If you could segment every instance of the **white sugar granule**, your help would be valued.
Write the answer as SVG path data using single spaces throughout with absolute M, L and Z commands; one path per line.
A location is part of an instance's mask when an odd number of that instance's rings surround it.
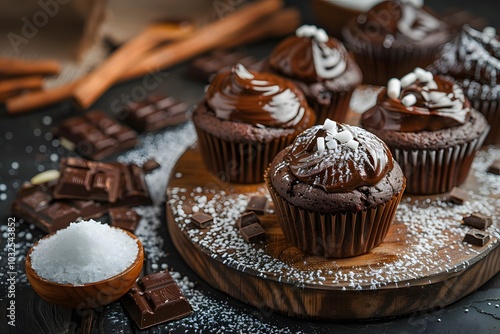
M 47 239 L 41 239 L 31 254 L 32 267 L 39 276 L 53 282 L 79 285 L 87 283 L 96 282 L 109 278 L 122 272 L 130 266 L 136 258 L 138 253 L 138 243 L 123 231 L 95 221 L 91 220 L 71 224 L 68 228 L 61 230 Z

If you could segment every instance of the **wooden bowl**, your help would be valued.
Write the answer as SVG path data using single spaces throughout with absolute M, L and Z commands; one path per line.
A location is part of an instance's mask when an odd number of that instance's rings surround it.
M 133 263 L 123 272 L 104 280 L 96 282 L 84 284 L 79 286 L 71 284 L 61 284 L 47 280 L 41 277 L 33 270 L 30 256 L 34 248 L 38 242 L 30 249 L 26 257 L 25 266 L 26 274 L 29 281 L 34 290 L 44 299 L 52 303 L 67 307 L 84 309 L 97 307 L 108 304 L 118 299 L 130 290 L 139 276 L 142 269 L 144 258 L 144 252 L 142 244 L 138 238 L 133 234 L 125 230 L 122 230 L 137 242 L 139 249 L 137 257 Z M 51 237 L 51 233 L 43 238 Z

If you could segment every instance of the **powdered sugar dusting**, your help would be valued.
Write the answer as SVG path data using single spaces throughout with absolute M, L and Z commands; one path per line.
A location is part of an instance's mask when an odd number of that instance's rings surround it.
M 472 264 L 474 258 L 479 252 L 480 248 L 461 242 L 469 228 L 461 224 L 462 218 L 474 212 L 480 212 L 492 217 L 493 225 L 486 231 L 493 237 L 484 253 L 498 246 L 500 235 L 500 199 L 498 195 L 500 184 L 500 177 L 486 173 L 487 166 L 494 158 L 500 156 L 500 149 L 490 148 L 489 150 L 480 152 L 474 164 L 474 176 L 479 187 L 479 191 L 475 192 L 465 186 L 469 193 L 470 198 L 463 206 L 450 203 L 444 195 L 433 198 L 419 197 L 405 197 L 397 210 L 394 228 L 399 234 L 400 250 L 394 254 L 388 254 L 383 260 L 356 267 L 344 268 L 342 259 L 323 262 L 320 269 L 311 264 L 308 270 L 272 255 L 272 241 L 268 240 L 268 244 L 248 244 L 240 235 L 235 225 L 236 220 L 245 209 L 250 197 L 258 195 L 268 195 L 266 189 L 260 187 L 255 193 L 235 194 L 229 190 L 219 191 L 199 188 L 195 189 L 175 188 L 170 189 L 168 202 L 173 210 L 176 224 L 190 238 L 192 243 L 208 252 L 212 258 L 238 270 L 267 279 L 304 286 L 311 285 L 326 285 L 340 289 L 377 289 L 390 284 L 397 286 L 408 285 L 415 279 L 426 278 L 428 274 L 439 272 L 454 272 L 462 270 Z M 210 228 L 203 230 L 193 228 L 190 219 L 192 205 L 214 217 L 214 221 Z M 451 257 L 460 254 L 460 261 Z

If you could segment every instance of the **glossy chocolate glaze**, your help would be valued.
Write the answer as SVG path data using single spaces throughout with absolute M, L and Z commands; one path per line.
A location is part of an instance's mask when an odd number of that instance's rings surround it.
M 305 111 L 309 108 L 302 92 L 291 82 L 276 75 L 248 71 L 242 64 L 237 64 L 229 71 L 221 72 L 214 77 L 206 93 L 206 103 L 219 119 L 248 123 L 258 127 L 292 128 L 300 124 L 303 118 Z
M 390 98 L 387 94 L 387 87 L 384 87 L 378 96 L 376 105 L 362 115 L 361 123 L 366 129 L 399 131 L 406 132 L 433 131 L 463 125 L 469 119 L 471 107 L 469 101 L 465 99 L 462 89 L 455 84 L 439 76 L 434 76 L 432 81 L 436 84 L 435 88 L 429 88 L 429 83 L 422 83 L 418 80 L 409 86 L 402 89 L 398 98 L 394 99 Z M 409 95 L 414 95 L 416 98 L 416 103 L 411 106 L 406 106 L 402 103 L 402 99 Z
M 390 150 L 381 140 L 371 133 L 361 128 L 344 124 L 336 124 L 336 132 L 349 131 L 360 146 L 354 149 L 336 139 L 329 139 L 337 142 L 334 149 L 326 147 L 324 151 L 319 151 L 317 145 L 318 138 L 330 136 L 331 132 L 324 129 L 322 125 L 315 126 L 305 131 L 298 136 L 285 158 L 291 172 L 298 180 L 313 186 L 318 187 L 328 192 L 346 192 L 364 186 L 374 186 L 393 168 L 393 160 Z
M 322 42 L 313 37 L 306 37 L 290 36 L 279 44 L 273 51 L 270 56 L 269 61 L 271 68 L 279 74 L 308 83 L 321 82 L 327 80 L 331 80 L 344 75 L 347 67 L 347 58 L 350 57 L 342 44 L 333 38 L 328 38 L 327 42 Z
M 426 7 L 417 7 L 409 3 L 398 1 L 385 1 L 375 6 L 371 10 L 364 14 L 359 15 L 356 20 L 351 22 L 352 33 L 357 39 L 384 45 L 384 47 L 389 48 L 394 44 L 434 45 L 444 43 L 450 39 L 451 33 L 448 25 L 437 17 Z
M 445 75 L 449 75 L 460 81 L 469 79 L 484 85 L 489 85 L 494 86 L 498 84 L 500 79 L 500 37 L 495 34 L 490 34 L 478 31 L 468 26 L 464 26 L 459 36 L 451 42 L 445 45 L 443 51 L 432 67 L 433 72 Z

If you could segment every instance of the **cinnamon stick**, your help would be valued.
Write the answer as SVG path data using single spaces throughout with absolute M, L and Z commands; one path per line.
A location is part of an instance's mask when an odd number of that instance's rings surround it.
M 27 77 L 16 78 L 8 79 L 4 79 L 0 80 L 0 95 L 9 95 L 17 93 L 24 90 L 32 90 L 41 89 L 43 85 L 43 76 L 29 76 Z
M 171 66 L 214 48 L 224 43 L 230 37 L 262 18 L 278 10 L 283 4 L 281 0 L 260 0 L 249 4 L 239 10 L 192 33 L 189 37 L 160 48 L 148 56 L 126 73 L 125 78 L 128 79 L 143 75 L 155 70 Z M 85 93 L 94 98 L 86 98 L 85 100 L 77 98 L 83 107 L 87 107 L 96 100 L 94 99 L 103 94 L 119 77 L 108 77 L 99 79 L 103 80 L 99 86 L 90 87 Z
M 246 29 L 240 34 L 235 34 L 219 47 L 229 49 L 240 45 L 252 43 L 262 39 L 263 35 L 267 38 L 279 37 L 293 33 L 299 26 L 301 22 L 301 15 L 298 9 L 294 8 L 286 8 L 275 13 L 260 20 L 250 27 Z
M 22 94 L 6 100 L 6 105 L 7 111 L 11 114 L 18 114 L 54 104 L 70 97 L 73 91 L 81 79 L 79 79 L 70 83 L 44 91 L 40 91 Z
M 56 74 L 60 72 L 61 67 L 59 62 L 54 60 L 25 60 L 9 58 L 0 58 L 0 75 L 7 76 L 14 76 L 37 75 L 52 75 Z
M 247 28 L 251 30 L 251 26 L 260 19 L 278 10 L 282 4 L 282 0 L 261 0 L 248 5 L 244 8 L 214 23 L 192 33 L 187 39 L 189 43 L 183 43 L 184 41 L 175 42 L 157 50 L 151 51 L 149 56 L 142 61 L 135 67 L 131 70 L 127 71 L 114 81 L 110 83 L 105 84 L 109 86 L 121 80 L 127 80 L 149 72 L 158 68 L 163 68 L 188 59 L 209 50 L 223 45 L 233 38 L 239 41 L 238 34 Z M 25 112 L 52 104 L 68 98 L 72 95 L 75 88 L 85 79 L 83 78 L 72 83 L 48 90 L 42 93 L 29 93 L 6 100 L 7 111 L 12 114 L 17 114 Z M 217 25 L 209 29 L 209 33 L 203 32 L 213 25 Z M 209 42 L 202 41 L 209 38 Z M 268 37 L 263 35 L 258 38 Z M 189 51 L 184 49 L 189 47 Z M 198 45 L 199 40 L 202 40 Z
M 182 38 L 188 33 L 193 31 L 193 25 L 186 22 L 181 22 L 177 23 L 163 23 L 155 24 L 150 27 L 117 50 L 94 71 L 88 75 L 75 87 L 74 96 L 77 102 L 84 108 L 88 107 L 119 78 L 125 72 L 133 65 L 138 62 L 143 54 L 159 44 L 160 42 Z

